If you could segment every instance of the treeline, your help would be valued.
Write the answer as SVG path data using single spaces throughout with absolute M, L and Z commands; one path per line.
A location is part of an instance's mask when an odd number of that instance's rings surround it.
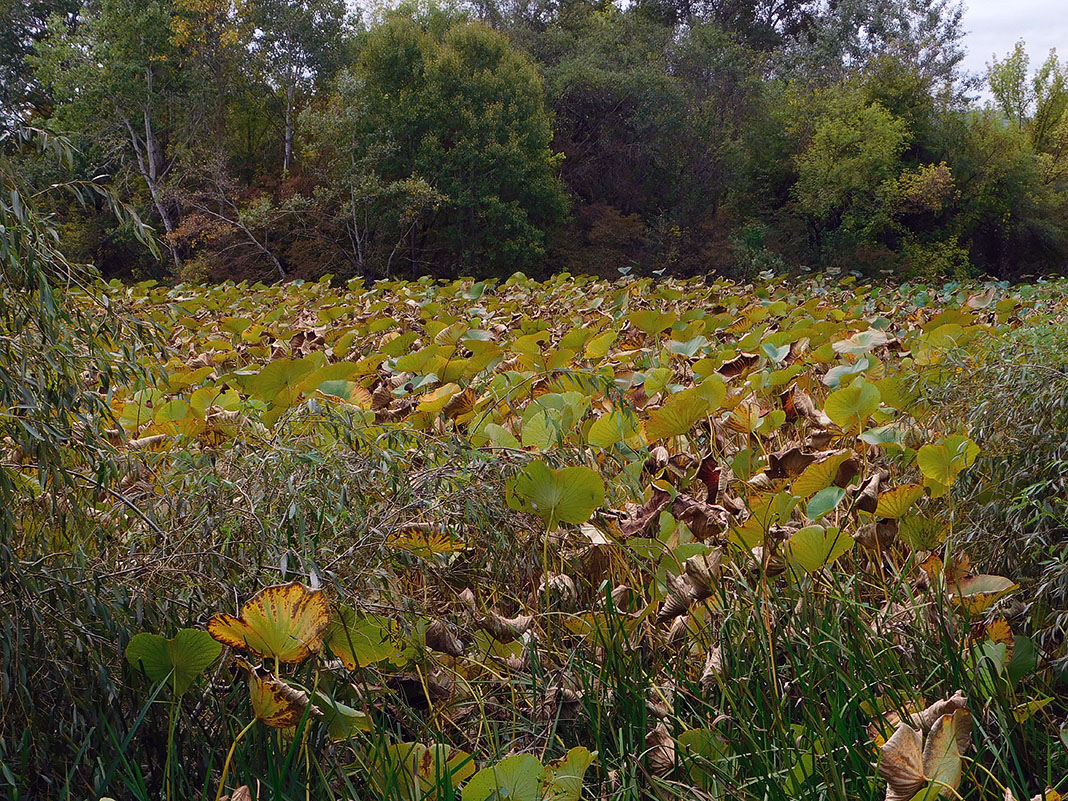
M 34 0 L 0 6 L 0 69 L 5 126 L 28 124 L 68 133 L 79 149 L 73 170 L 83 178 L 105 177 L 163 236 L 165 258 L 160 262 L 104 207 L 57 208 L 67 249 L 112 275 L 239 279 L 323 275 L 507 274 L 513 271 L 640 272 L 753 274 L 766 270 L 835 268 L 914 277 L 990 275 L 1006 278 L 1063 270 L 1068 259 L 1068 65 L 1054 55 L 1033 71 L 1021 45 L 980 77 L 962 74 L 962 9 L 952 0 L 526 0 L 475 0 L 456 6 L 425 5 L 351 10 L 343 0 Z M 22 168 L 42 184 L 55 178 L 31 157 Z M 977 101 L 985 87 L 994 102 Z

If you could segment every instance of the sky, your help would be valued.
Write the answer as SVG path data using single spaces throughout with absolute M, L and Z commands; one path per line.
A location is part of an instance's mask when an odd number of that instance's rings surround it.
M 967 7 L 963 20 L 967 53 L 962 66 L 969 71 L 985 74 L 986 65 L 995 53 L 1001 59 L 1011 51 L 1018 40 L 1024 39 L 1033 70 L 1045 60 L 1051 48 L 1056 48 L 1062 59 L 1068 56 L 1068 0 L 965 0 Z

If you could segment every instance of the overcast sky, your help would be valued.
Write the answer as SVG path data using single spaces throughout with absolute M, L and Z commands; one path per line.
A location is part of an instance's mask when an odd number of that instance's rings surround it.
M 994 54 L 1001 58 L 1011 51 L 1018 40 L 1023 39 L 1030 57 L 1032 70 L 1045 60 L 1051 48 L 1056 48 L 1062 59 L 1068 56 L 1068 0 L 965 0 L 967 7 L 963 20 L 964 28 L 968 33 L 965 39 L 967 54 L 963 66 L 968 70 L 985 74 L 986 65 Z

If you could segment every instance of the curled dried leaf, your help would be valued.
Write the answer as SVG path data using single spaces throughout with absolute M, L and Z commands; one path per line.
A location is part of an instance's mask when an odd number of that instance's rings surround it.
M 548 574 L 538 587 L 538 596 L 540 600 L 555 609 L 572 609 L 578 604 L 578 592 L 574 581 L 568 576 L 561 574 Z
M 657 622 L 662 623 L 676 618 L 687 613 L 694 600 L 693 590 L 689 582 L 685 577 L 681 577 L 668 573 L 666 582 L 668 591 L 667 595 L 657 615 Z
M 688 634 L 689 620 L 688 615 L 684 615 L 675 618 L 672 622 L 668 632 L 667 638 L 668 644 L 676 644 L 685 640 Z
M 877 472 L 868 477 L 855 491 L 856 498 L 855 503 L 856 509 L 873 514 L 878 507 L 878 502 L 881 480 L 881 473 Z
M 722 651 L 721 647 L 717 646 L 710 650 L 705 660 L 702 670 L 699 682 L 701 689 L 705 692 L 709 692 L 718 686 L 719 680 L 724 676 L 723 672 Z
M 646 739 L 646 754 L 649 771 L 655 776 L 663 777 L 667 775 L 673 770 L 675 761 L 675 743 L 663 722 L 658 724 L 648 732 Z
M 897 519 L 885 519 L 860 527 L 854 537 L 855 541 L 861 546 L 870 550 L 883 551 L 890 549 L 897 540 L 899 526 Z
M 427 627 L 425 634 L 425 641 L 428 648 L 458 658 L 463 652 L 463 644 L 457 635 L 453 633 L 446 623 L 441 620 L 436 620 Z
M 687 559 L 684 563 L 684 574 L 691 588 L 692 594 L 696 601 L 702 601 L 713 595 L 721 575 L 723 553 L 721 549 L 716 549 L 708 553 L 695 555 Z
M 903 722 L 882 747 L 878 772 L 887 782 L 886 801 L 909 801 L 926 785 L 923 760 L 921 733 Z
M 818 457 L 814 454 L 805 452 L 799 447 L 795 446 L 790 448 L 770 454 L 768 458 L 768 467 L 766 471 L 768 477 L 774 480 L 793 478 L 800 475 L 808 466 L 815 462 Z
M 533 624 L 534 618 L 529 615 L 521 615 L 511 618 L 507 618 L 489 609 L 478 622 L 481 627 L 499 641 L 505 643 L 516 640 L 528 631 Z
M 708 539 L 717 537 L 726 531 L 731 521 L 731 515 L 724 507 L 703 502 L 689 496 L 679 494 L 672 505 L 672 512 L 675 518 L 685 523 L 698 541 L 704 541 Z
M 651 686 L 648 690 L 646 698 L 646 707 L 649 714 L 656 718 L 668 718 L 673 711 L 675 692 L 675 686 L 671 683 Z

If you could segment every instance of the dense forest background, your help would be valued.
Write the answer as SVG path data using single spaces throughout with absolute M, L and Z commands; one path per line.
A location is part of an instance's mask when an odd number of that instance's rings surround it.
M 3 0 L 0 4 L 0 94 L 4 127 L 28 125 L 66 133 L 78 149 L 72 168 L 78 178 L 103 178 L 163 236 L 159 259 L 103 204 L 54 208 L 68 251 L 111 276 L 200 280 L 306 277 L 538 273 L 718 272 L 744 278 L 768 270 L 838 269 L 910 277 L 990 275 L 1008 279 L 1063 270 L 1068 259 L 1068 68 L 1054 53 L 1034 70 L 1022 45 L 977 76 L 962 73 L 962 8 L 952 0 L 637 0 L 624 4 L 586 0 L 476 0 L 466 4 L 353 9 L 340 0 Z M 53 160 L 28 155 L 19 168 L 38 186 L 59 179 Z

